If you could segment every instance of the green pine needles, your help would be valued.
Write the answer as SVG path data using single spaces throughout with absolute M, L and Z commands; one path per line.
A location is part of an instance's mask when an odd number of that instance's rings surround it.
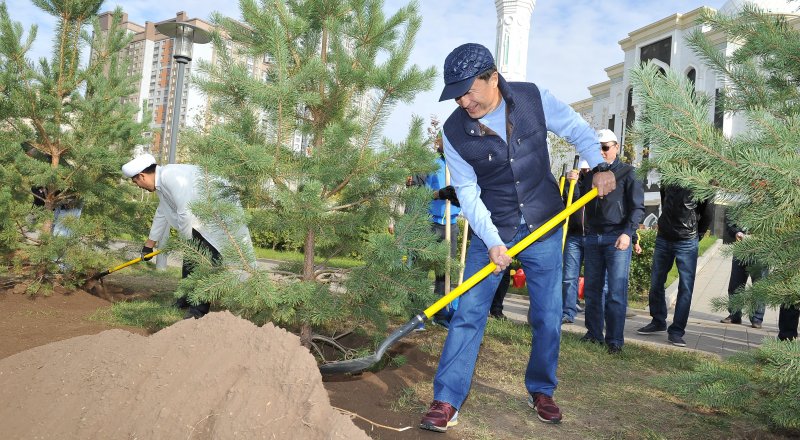
M 115 12 L 113 25 L 108 32 L 101 32 L 96 15 L 102 0 L 65 1 L 59 0 L 37 0 L 33 3 L 54 17 L 57 26 L 50 59 L 30 60 L 27 54 L 37 34 L 37 27 L 33 25 L 26 35 L 21 25 L 13 21 L 4 2 L 0 4 L 0 178 L 3 182 L 0 194 L 0 267 L 33 282 L 34 290 L 54 282 L 71 285 L 85 277 L 87 271 L 105 269 L 108 263 L 97 251 L 108 246 L 108 241 L 122 234 L 144 229 L 133 213 L 132 199 L 120 184 L 120 166 L 131 156 L 134 146 L 146 143 L 142 135 L 148 124 L 136 122 L 137 105 L 121 104 L 120 100 L 136 92 L 127 72 L 127 63 L 118 56 L 130 40 L 120 25 L 121 11 Z M 82 208 L 80 218 L 68 217 L 54 229 L 54 210 Z M 84 56 L 86 48 L 91 48 L 91 54 Z
M 300 271 L 273 270 L 272 277 L 261 274 L 247 281 L 248 286 L 217 296 L 220 302 L 253 318 L 268 319 L 299 329 L 304 343 L 310 343 L 311 327 L 351 328 L 366 320 L 384 327 L 387 315 L 411 316 L 408 309 L 430 297 L 429 269 L 442 261 L 447 249 L 435 243 L 426 213 L 430 192 L 412 192 L 419 200 L 405 203 L 420 228 L 398 228 L 397 236 L 386 233 L 390 217 L 395 217 L 406 176 L 433 170 L 435 157 L 420 118 L 414 119 L 404 142 L 392 142 L 382 138 L 382 130 L 395 104 L 411 101 L 416 93 L 432 88 L 435 69 L 409 65 L 409 57 L 421 20 L 415 2 L 403 7 L 391 15 L 385 15 L 382 0 L 292 1 L 261 2 L 240 0 L 241 22 L 216 14 L 212 19 L 218 30 L 213 37 L 217 59 L 215 63 L 199 63 L 195 82 L 211 101 L 210 124 L 186 137 L 194 162 L 227 179 L 237 189 L 253 225 L 273 227 L 269 234 L 300 246 L 306 258 Z M 354 271 L 322 267 L 320 257 L 360 255 L 366 264 Z M 267 60 L 268 68 L 256 77 L 249 66 Z M 402 257 L 417 253 L 414 266 L 403 266 Z M 438 260 L 426 254 L 435 247 Z
M 730 305 L 748 312 L 760 304 L 775 308 L 782 304 L 800 306 L 800 121 L 799 91 L 800 63 L 797 58 L 800 48 L 800 32 L 788 25 L 785 17 L 765 13 L 747 5 L 738 16 L 725 17 L 706 10 L 701 20 L 715 32 L 720 32 L 737 45 L 731 56 L 726 56 L 699 30 L 687 40 L 699 56 L 722 77 L 725 87 L 720 98 L 725 112 L 747 118 L 747 133 L 727 138 L 708 121 L 713 98 L 697 93 L 688 81 L 670 69 L 662 76 L 654 65 L 646 65 L 632 71 L 632 85 L 643 110 L 635 125 L 636 138 L 647 143 L 652 152 L 650 164 L 661 172 L 662 182 L 690 187 L 699 199 L 716 195 L 716 201 L 729 204 L 729 216 L 735 224 L 746 229 L 750 236 L 732 246 L 733 255 L 748 263 L 758 262 L 770 268 L 769 275 L 734 297 Z M 752 412 L 774 427 L 797 430 L 800 426 L 800 365 L 797 342 L 765 341 L 763 348 L 719 366 L 711 365 L 679 377 L 678 385 L 683 395 L 712 408 Z M 715 304 L 725 310 L 728 302 L 721 299 Z

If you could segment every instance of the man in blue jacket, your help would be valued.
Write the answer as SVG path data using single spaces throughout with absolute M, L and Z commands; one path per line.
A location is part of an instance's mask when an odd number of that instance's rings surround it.
M 446 58 L 443 69 L 445 85 L 440 100 L 454 99 L 458 106 L 444 124 L 444 150 L 461 207 L 473 230 L 465 265 L 465 276 L 471 276 L 491 262 L 497 266 L 494 274 L 486 278 L 463 295 L 458 309 L 452 317 L 434 381 L 434 401 L 420 423 L 420 428 L 442 432 L 457 423 L 458 412 L 467 397 L 491 302 L 503 272 L 511 262 L 508 249 L 564 209 L 556 180 L 551 173 L 546 136 L 549 129 L 577 146 L 578 152 L 593 166 L 601 165 L 593 180 L 600 196 L 610 193 L 615 187 L 614 175 L 607 171 L 597 146 L 597 135 L 582 118 L 569 107 L 532 83 L 509 83 L 498 73 L 491 52 L 481 44 L 468 43 L 455 48 Z M 561 259 L 561 228 L 550 232 L 516 256 L 527 274 L 530 302 L 528 319 L 532 327 L 532 349 L 525 377 L 529 404 L 542 422 L 559 423 L 563 415 L 552 397 L 557 384 L 556 373 L 560 345 L 562 264 Z
M 454 189 L 451 185 L 446 185 L 446 166 L 441 137 L 435 140 L 436 150 L 439 155 L 436 160 L 437 171 L 427 175 L 417 175 L 410 178 L 406 185 L 413 186 L 424 186 L 432 190 L 432 200 L 429 205 L 429 213 L 432 224 L 432 229 L 439 237 L 440 241 L 444 241 L 446 237 L 446 224 L 450 223 L 450 254 L 451 258 L 457 254 L 457 239 L 459 232 L 457 218 L 461 211 L 459 202 Z M 436 314 L 434 321 L 441 325 L 447 327 L 453 312 L 458 307 L 458 298 L 445 309 Z M 445 273 L 435 273 L 434 292 L 442 297 L 445 293 Z M 446 217 L 446 201 L 451 203 L 449 220 Z
M 584 296 L 586 304 L 585 313 L 585 325 L 588 330 L 582 340 L 592 342 L 605 343 L 610 354 L 620 354 L 624 341 L 623 336 L 628 298 L 628 278 L 633 245 L 632 240 L 644 214 L 644 187 L 636 177 L 634 168 L 618 159 L 620 148 L 616 135 L 610 130 L 604 129 L 597 133 L 604 159 L 617 179 L 617 188 L 602 199 L 594 199 L 586 205 L 586 214 L 589 233 L 585 236 L 584 249 L 585 272 Z M 584 182 L 583 193 L 591 189 Z M 593 176 L 591 171 L 585 182 Z M 608 288 L 603 291 L 606 281 Z

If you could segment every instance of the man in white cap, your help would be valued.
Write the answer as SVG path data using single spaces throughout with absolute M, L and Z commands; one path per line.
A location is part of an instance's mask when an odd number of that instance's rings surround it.
M 481 44 L 469 43 L 455 48 L 445 59 L 443 72 L 445 85 L 439 101 L 453 99 L 458 106 L 443 125 L 444 151 L 462 210 L 473 229 L 465 264 L 465 277 L 472 276 L 492 261 L 497 270 L 462 295 L 459 307 L 452 318 L 434 381 L 434 400 L 420 423 L 421 428 L 441 432 L 457 423 L 458 413 L 467 397 L 492 300 L 504 271 L 513 261 L 506 251 L 564 209 L 556 180 L 551 173 L 546 135 L 549 130 L 567 139 L 592 166 L 600 166 L 594 182 L 601 197 L 615 189 L 615 177 L 607 169 L 598 150 L 596 134 L 582 118 L 568 106 L 532 83 L 508 82 L 498 73 L 491 52 Z M 560 423 L 563 414 L 552 398 L 557 385 L 556 373 L 560 348 L 561 324 L 562 233 L 560 228 L 550 231 L 516 256 L 527 275 L 530 299 L 528 318 L 532 329 L 532 348 L 525 376 L 528 403 L 534 410 L 538 419 L 546 423 Z
M 170 226 L 178 231 L 182 238 L 195 241 L 200 247 L 207 249 L 216 265 L 221 262 L 221 251 L 232 243 L 226 231 L 231 232 L 238 242 L 245 247 L 246 253 L 250 259 L 254 255 L 249 231 L 246 225 L 234 223 L 228 219 L 216 224 L 199 219 L 191 212 L 191 203 L 201 200 L 204 194 L 197 189 L 204 185 L 209 177 L 198 166 L 186 164 L 171 164 L 159 167 L 151 154 L 144 154 L 133 159 L 122 167 L 122 173 L 141 188 L 158 195 L 159 201 L 148 238 L 141 252 L 142 256 L 151 253 L 159 240 Z M 179 308 L 188 308 L 185 318 L 199 318 L 209 312 L 210 303 L 190 304 L 184 296 L 177 300 Z M 182 277 L 187 278 L 195 268 L 188 260 L 184 260 Z M 241 208 L 237 199 L 231 201 Z M 210 178 L 217 182 L 219 178 Z
M 588 232 L 584 240 L 584 272 L 585 324 L 587 331 L 582 341 L 605 344 L 609 353 L 615 355 L 620 354 L 624 343 L 624 329 L 628 297 L 628 286 L 629 270 L 633 245 L 632 240 L 644 215 L 644 190 L 642 182 L 636 178 L 635 169 L 619 160 L 620 147 L 616 136 L 612 130 L 604 129 L 598 132 L 601 153 L 610 170 L 616 175 L 617 188 L 602 199 L 595 198 L 586 205 Z M 591 170 L 582 186 L 582 194 L 590 190 L 589 181 L 595 172 Z

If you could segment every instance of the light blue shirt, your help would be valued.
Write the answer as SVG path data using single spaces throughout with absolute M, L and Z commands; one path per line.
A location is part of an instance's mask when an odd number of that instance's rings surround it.
M 491 214 L 480 198 L 480 188 L 477 183 L 477 177 L 473 169 L 455 150 L 445 135 L 443 135 L 444 150 L 451 177 L 451 183 L 455 188 L 464 214 L 474 231 L 490 250 L 494 246 L 506 245 L 499 235 L 497 227 L 491 222 Z M 600 152 L 599 143 L 596 133 L 571 107 L 555 98 L 548 90 L 540 88 L 543 110 L 547 129 L 576 146 L 577 153 L 593 168 L 604 161 Z M 478 121 L 488 127 L 506 141 L 506 105 L 502 98 L 499 106 Z M 516 99 L 524 99 L 527 97 L 520 96 Z

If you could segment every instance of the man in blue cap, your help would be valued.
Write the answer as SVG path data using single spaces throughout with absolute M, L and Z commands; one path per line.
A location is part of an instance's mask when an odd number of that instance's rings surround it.
M 601 156 L 595 131 L 572 109 L 532 83 L 508 82 L 498 73 L 491 52 L 481 44 L 468 43 L 456 48 L 447 57 L 444 64 L 444 89 L 439 101 L 454 99 L 458 106 L 444 124 L 444 148 L 461 208 L 472 228 L 471 242 L 466 258 L 465 276 L 473 275 L 491 261 L 497 265 L 497 270 L 463 295 L 458 309 L 452 318 L 434 382 L 434 401 L 420 423 L 420 428 L 442 432 L 457 423 L 458 412 L 468 393 L 491 302 L 503 272 L 511 262 L 507 250 L 565 208 L 555 179 L 551 172 L 546 136 L 549 130 L 577 145 L 578 152 L 597 171 L 592 182 L 601 197 L 615 189 L 615 178 Z M 527 274 L 530 299 L 528 320 L 532 327 L 532 348 L 525 376 L 529 404 L 543 423 L 560 423 L 562 414 L 552 397 L 557 384 L 556 373 L 560 346 L 562 257 L 561 252 L 562 233 L 550 232 L 516 256 Z

